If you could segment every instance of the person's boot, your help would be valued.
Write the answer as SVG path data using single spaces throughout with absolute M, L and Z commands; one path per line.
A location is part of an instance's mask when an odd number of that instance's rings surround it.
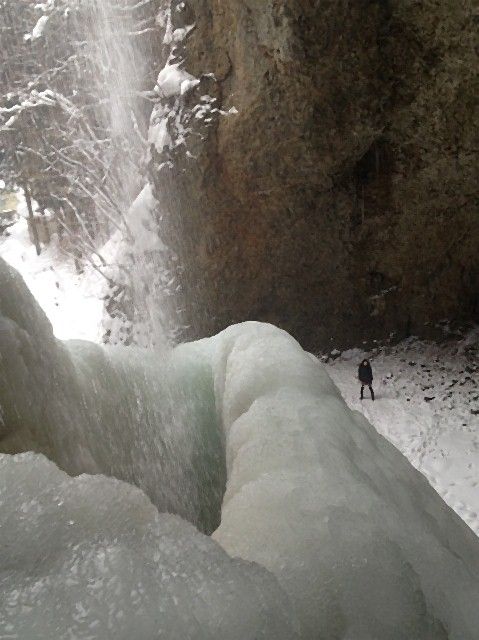
M 360 399 L 361 400 L 363 400 L 363 392 L 364 388 L 365 387 L 361 386 Z
M 371 397 L 372 401 L 376 400 L 375 399 L 374 392 L 372 387 L 370 387 Z

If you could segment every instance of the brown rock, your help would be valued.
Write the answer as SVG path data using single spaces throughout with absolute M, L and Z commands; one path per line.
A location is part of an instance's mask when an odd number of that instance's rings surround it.
M 177 139 L 179 122 L 186 128 L 185 143 L 158 155 L 155 151 L 149 170 L 169 226 L 167 239 L 179 255 L 185 269 L 179 275 L 189 337 L 208 334 L 245 319 L 270 321 L 286 329 L 310 349 L 411 332 L 424 333 L 424 325 L 446 317 L 462 320 L 478 317 L 479 233 L 477 150 L 477 59 L 474 47 L 476 28 L 471 2 L 449 3 L 402 1 L 190 0 L 181 12 L 173 1 L 174 25 L 196 24 L 176 53 L 188 71 L 202 82 L 185 97 L 168 99 L 178 119 L 169 121 L 170 134 Z M 205 94 L 217 100 L 202 119 L 195 116 Z M 233 106 L 239 113 L 226 114 Z

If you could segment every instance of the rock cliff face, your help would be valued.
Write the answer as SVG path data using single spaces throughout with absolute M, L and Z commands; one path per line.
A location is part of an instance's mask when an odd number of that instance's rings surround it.
M 249 319 L 270 321 L 290 331 L 310 349 L 411 332 L 421 333 L 442 318 L 471 319 L 478 315 L 479 196 L 477 110 L 478 77 L 475 44 L 477 21 L 470 0 L 343 0 L 191 0 L 184 2 L 171 2 L 170 39 L 187 36 L 173 47 L 173 59 L 200 82 L 181 96 L 168 96 L 164 103 L 170 145 L 153 147 L 150 175 L 171 235 L 167 240 L 179 255 L 185 269 L 179 274 L 186 322 L 191 326 L 190 336 L 214 332 L 233 322 Z

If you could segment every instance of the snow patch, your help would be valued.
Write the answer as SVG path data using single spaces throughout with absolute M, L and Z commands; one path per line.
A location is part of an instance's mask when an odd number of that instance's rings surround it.
M 20 218 L 18 222 L 7 230 L 8 235 L 0 236 L 0 256 L 19 271 L 34 296 L 45 312 L 52 324 L 56 337 L 60 339 L 83 339 L 97 342 L 101 341 L 101 321 L 103 313 L 103 299 L 107 288 L 107 281 L 90 265 L 85 265 L 83 273 L 77 273 L 72 258 L 63 252 L 55 235 L 49 245 L 44 245 L 40 256 L 38 256 L 29 236 L 27 217 L 28 213 L 24 197 L 19 195 L 18 211 Z
M 49 15 L 44 15 L 39 18 L 36 24 L 31 33 L 24 36 L 25 41 L 33 41 L 38 39 L 43 36 L 45 28 L 49 20 Z
M 180 68 L 181 63 L 167 63 L 158 75 L 157 82 L 155 89 L 160 96 L 164 98 L 168 98 L 177 95 L 183 95 L 199 84 L 199 80 L 184 70 Z
M 163 118 L 158 121 L 150 125 L 148 136 L 148 140 L 149 144 L 154 144 L 155 147 L 158 153 L 162 153 L 165 147 L 169 148 L 172 146 L 172 142 L 171 137 L 168 131 L 168 118 Z

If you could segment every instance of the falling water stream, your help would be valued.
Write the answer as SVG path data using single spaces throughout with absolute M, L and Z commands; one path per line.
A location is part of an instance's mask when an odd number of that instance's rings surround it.
M 225 484 L 225 468 L 223 444 L 216 418 L 210 372 L 202 373 L 199 381 L 193 367 L 191 376 L 179 373 L 181 362 L 172 358 L 176 317 L 167 308 L 162 284 L 168 279 L 164 247 L 155 220 L 162 217 L 153 209 L 160 207 L 144 172 L 148 151 L 148 119 L 155 97 L 152 86 L 144 86 L 151 74 L 145 54 L 148 50 L 142 39 L 143 32 L 155 31 L 159 42 L 163 36 L 153 16 L 160 3 L 156 0 L 120 0 L 113 2 L 102 0 L 86 0 L 75 5 L 63 18 L 70 21 L 69 33 L 79 34 L 73 45 L 73 57 L 79 61 L 88 82 L 79 88 L 95 106 L 96 125 L 87 131 L 93 154 L 101 144 L 111 149 L 103 180 L 95 201 L 98 220 L 107 214 L 116 248 L 106 275 L 120 283 L 128 297 L 130 333 L 147 351 L 134 346 L 124 348 L 77 342 L 60 346 L 48 339 L 48 347 L 42 352 L 53 397 L 46 404 L 42 396 L 43 380 L 31 385 L 36 399 L 31 408 L 3 438 L 2 451 L 11 452 L 33 449 L 44 453 L 71 474 L 102 473 L 133 483 L 143 490 L 160 510 L 179 514 L 210 534 L 219 524 L 221 500 Z M 46 18 L 56 3 L 45 3 Z M 38 327 L 46 325 L 40 313 Z M 19 414 L 11 403 L 12 415 Z
M 98 115 L 102 122 L 106 145 L 111 137 L 122 151 L 114 157 L 114 166 L 106 179 L 112 181 L 107 192 L 113 194 L 118 209 L 119 217 L 126 224 L 126 213 L 142 187 L 141 168 L 146 153 L 144 124 L 141 120 L 143 86 L 147 75 L 147 64 L 138 45 L 138 40 L 131 35 L 135 32 L 137 19 L 133 3 L 129 0 L 114 2 L 98 0 L 88 0 L 88 11 L 79 13 L 77 19 L 84 21 L 86 14 L 88 21 L 87 29 L 83 26 L 81 30 L 87 34 L 87 41 L 77 43 L 78 55 L 85 55 L 89 63 L 92 97 L 99 104 Z
M 132 321 L 142 325 L 141 343 L 149 352 L 134 348 L 101 348 L 79 343 L 68 346 L 76 369 L 75 374 L 81 376 L 90 434 L 83 433 L 83 444 L 76 443 L 64 468 L 71 468 L 71 460 L 75 460 L 74 469 L 76 473 L 89 470 L 108 474 L 135 484 L 143 490 L 160 510 L 179 514 L 209 534 L 218 527 L 226 476 L 223 447 L 215 413 L 213 389 L 204 389 L 211 377 L 208 372 L 196 372 L 191 362 L 181 365 L 181 359 L 172 360 L 172 336 L 176 318 L 166 315 L 160 275 L 167 271 L 161 239 L 151 241 L 152 234 L 161 235 L 161 229 L 151 228 L 154 207 L 159 206 L 140 171 L 147 155 L 146 134 L 141 132 L 138 113 L 143 95 L 147 64 L 138 45 L 139 39 L 131 36 L 138 28 L 137 8 L 145 4 L 125 0 L 116 3 L 91 0 L 91 28 L 86 50 L 90 59 L 96 94 L 102 104 L 103 129 L 120 143 L 124 153 L 115 159 L 116 164 L 109 189 L 118 204 L 124 237 L 117 258 L 128 270 L 128 282 L 135 311 Z M 86 454 L 83 462 L 79 450 Z

